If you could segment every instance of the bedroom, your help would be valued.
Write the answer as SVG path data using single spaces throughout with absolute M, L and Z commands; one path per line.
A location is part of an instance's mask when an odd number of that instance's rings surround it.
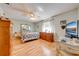
M 64 37 L 66 33 L 65 34 L 65 29 L 62 28 L 62 23 L 59 22 L 66 22 L 68 23 L 72 21 L 76 21 L 78 19 L 79 13 L 79 4 L 77 3 L 49 3 L 41 4 L 43 3 L 33 3 L 35 4 L 29 3 L 22 3 L 24 4 L 20 3 L 19 4 L 17 3 L 2 3 L 4 4 L 0 4 L 0 14 L 1 18 L 0 16 L 1 21 L 0 22 L 7 22 L 5 23 L 1 23 L 2 27 L 4 24 L 4 27 L 1 28 L 2 31 L 0 31 L 1 33 L 0 42 L 4 42 L 0 44 L 2 48 L 0 48 L 0 53 L 1 51 L 0 55 L 4 55 L 4 56 L 8 55 L 13 56 L 51 56 L 58 55 L 56 56 L 64 54 L 67 55 L 77 55 L 77 54 L 79 55 L 78 53 L 74 53 L 74 52 L 70 54 L 71 53 L 68 53 L 58 52 L 58 48 L 60 43 L 56 41 L 59 41 L 64 38 Z M 6 24 L 9 27 L 3 28 L 5 27 Z M 4 31 L 5 29 L 9 32 Z M 4 50 L 6 52 L 3 52 Z M 78 38 L 73 38 L 76 39 Z M 6 29 L 8 28 L 8 30 Z M 70 39 L 72 39 L 71 37 Z M 65 24 L 66 26 L 66 23 Z M 62 44 L 63 46 L 63 43 Z M 65 49 L 65 46 L 64 47 Z M 8 48 L 5 48 L 6 47 Z

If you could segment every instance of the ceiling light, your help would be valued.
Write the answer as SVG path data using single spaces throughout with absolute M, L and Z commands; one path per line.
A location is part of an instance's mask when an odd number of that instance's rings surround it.
M 32 20 L 33 20 L 37 19 L 34 17 L 29 18 Z
M 35 14 L 30 14 L 31 17 L 35 16 L 33 15 Z

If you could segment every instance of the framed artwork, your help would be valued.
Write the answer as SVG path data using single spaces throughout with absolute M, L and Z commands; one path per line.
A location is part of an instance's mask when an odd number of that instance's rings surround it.
M 60 25 L 66 25 L 66 20 L 61 20 L 60 23 Z
M 66 20 L 61 20 L 60 23 L 62 29 L 64 29 L 66 26 Z
M 25 24 L 21 24 L 21 32 L 23 30 L 28 31 L 32 30 L 31 29 L 30 25 Z

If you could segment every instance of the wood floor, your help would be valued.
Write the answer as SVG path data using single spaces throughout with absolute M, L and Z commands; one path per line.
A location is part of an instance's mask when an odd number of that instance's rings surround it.
M 44 40 L 40 39 L 35 40 L 23 43 L 22 43 L 20 39 L 14 39 L 12 42 L 11 56 L 53 56 L 57 54 L 56 49 L 55 43 L 48 42 Z

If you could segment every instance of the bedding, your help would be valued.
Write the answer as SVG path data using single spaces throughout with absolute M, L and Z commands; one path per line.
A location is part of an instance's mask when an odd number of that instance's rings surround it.
M 38 39 L 39 37 L 39 33 L 37 32 L 25 32 L 23 33 L 22 34 L 22 41 L 24 42 L 29 40 Z

